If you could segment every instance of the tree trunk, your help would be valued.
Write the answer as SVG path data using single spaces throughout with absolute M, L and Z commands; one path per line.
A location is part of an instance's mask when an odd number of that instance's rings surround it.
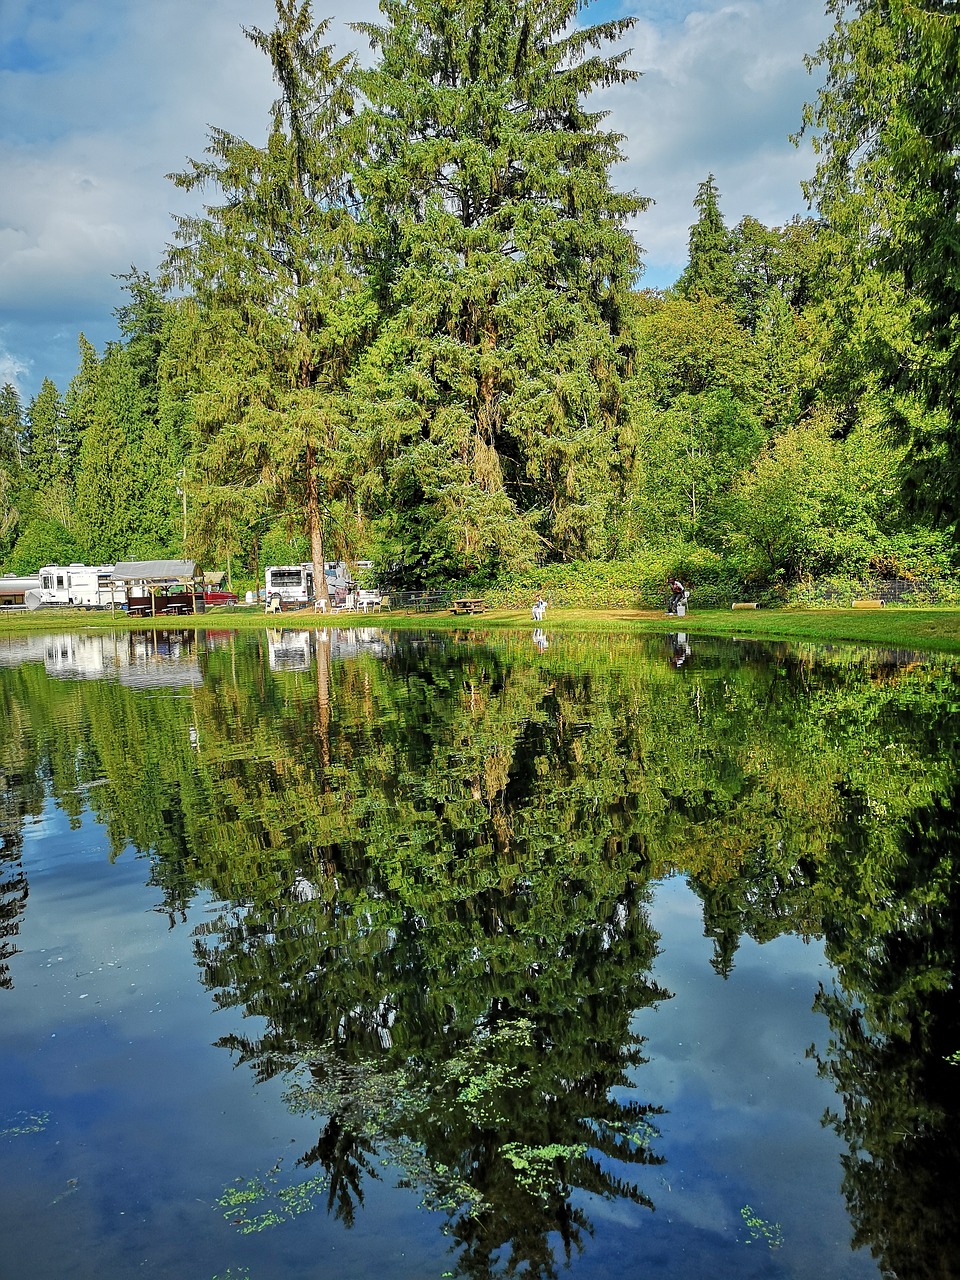
M 314 445 L 307 445 L 305 463 L 307 474 L 307 502 L 306 506 L 307 526 L 310 544 L 314 578 L 314 597 L 316 602 L 324 602 L 325 612 L 330 610 L 330 597 L 325 572 L 322 520 L 316 473 Z

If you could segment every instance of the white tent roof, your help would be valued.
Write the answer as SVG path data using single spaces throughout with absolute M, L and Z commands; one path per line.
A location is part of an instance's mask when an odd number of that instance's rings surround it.
M 189 582 L 196 577 L 196 563 L 191 560 L 151 560 L 138 562 L 122 562 L 114 565 L 113 580 L 119 582 L 142 582 L 154 584 Z

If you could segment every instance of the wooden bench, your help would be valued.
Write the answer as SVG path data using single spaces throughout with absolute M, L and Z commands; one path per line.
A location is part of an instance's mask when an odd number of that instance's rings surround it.
M 852 603 L 854 608 L 880 608 L 884 607 L 885 603 L 884 599 L 855 599 Z
M 450 611 L 454 614 L 478 614 L 486 611 L 486 602 L 480 599 L 458 599 L 451 601 Z
M 735 610 L 740 609 L 757 609 L 759 605 L 755 602 L 737 602 L 732 604 L 731 608 Z

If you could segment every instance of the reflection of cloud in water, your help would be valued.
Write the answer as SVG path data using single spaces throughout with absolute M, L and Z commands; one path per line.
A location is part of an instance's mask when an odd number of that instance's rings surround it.
M 724 980 L 711 969 L 712 940 L 703 937 L 701 903 L 682 879 L 676 878 L 658 885 L 649 915 L 662 941 L 652 976 L 678 997 L 634 1015 L 633 1029 L 646 1037 L 644 1051 L 649 1061 L 636 1070 L 637 1087 L 667 1110 L 658 1120 L 657 1150 L 668 1158 L 659 1184 L 646 1186 L 658 1209 L 697 1228 L 739 1240 L 743 1224 L 728 1211 L 733 1199 L 753 1206 L 763 1218 L 782 1222 L 785 1235 L 804 1240 L 808 1259 L 816 1257 L 818 1246 L 835 1259 L 836 1241 L 849 1239 L 849 1223 L 839 1191 L 842 1145 L 826 1137 L 820 1119 L 837 1098 L 805 1053 L 811 1042 L 824 1040 L 826 1021 L 811 1010 L 815 992 L 829 970 L 819 945 L 785 935 L 762 946 L 743 937 L 732 974 Z M 870 1274 L 870 1259 L 851 1254 L 849 1275 Z

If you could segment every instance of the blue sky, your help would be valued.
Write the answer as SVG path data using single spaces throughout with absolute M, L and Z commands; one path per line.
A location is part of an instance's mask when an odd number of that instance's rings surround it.
M 273 0 L 63 0 L 3 0 L 0 52 L 0 383 L 12 381 L 27 403 L 48 376 L 64 391 L 77 365 L 77 339 L 81 330 L 98 349 L 117 336 L 113 313 L 123 296 L 117 276 L 132 267 L 154 271 L 172 234 L 171 215 L 189 207 L 165 176 L 202 154 L 211 124 L 260 141 L 274 94 L 266 61 L 243 36 L 241 26 L 273 26 Z M 638 19 L 626 43 L 641 80 L 598 96 L 614 128 L 625 135 L 626 160 L 615 176 L 618 184 L 654 198 L 652 209 L 639 217 L 634 230 L 645 252 L 647 286 L 667 286 L 683 267 L 697 184 L 713 172 L 729 226 L 748 213 L 771 225 L 806 211 L 799 183 L 813 170 L 809 146 L 795 149 L 788 139 L 817 88 L 802 63 L 829 31 L 821 0 L 599 0 L 583 13 L 584 22 L 629 15 Z M 376 0 L 314 0 L 316 17 L 333 16 L 332 38 L 341 49 L 359 47 L 346 22 L 377 17 Z

